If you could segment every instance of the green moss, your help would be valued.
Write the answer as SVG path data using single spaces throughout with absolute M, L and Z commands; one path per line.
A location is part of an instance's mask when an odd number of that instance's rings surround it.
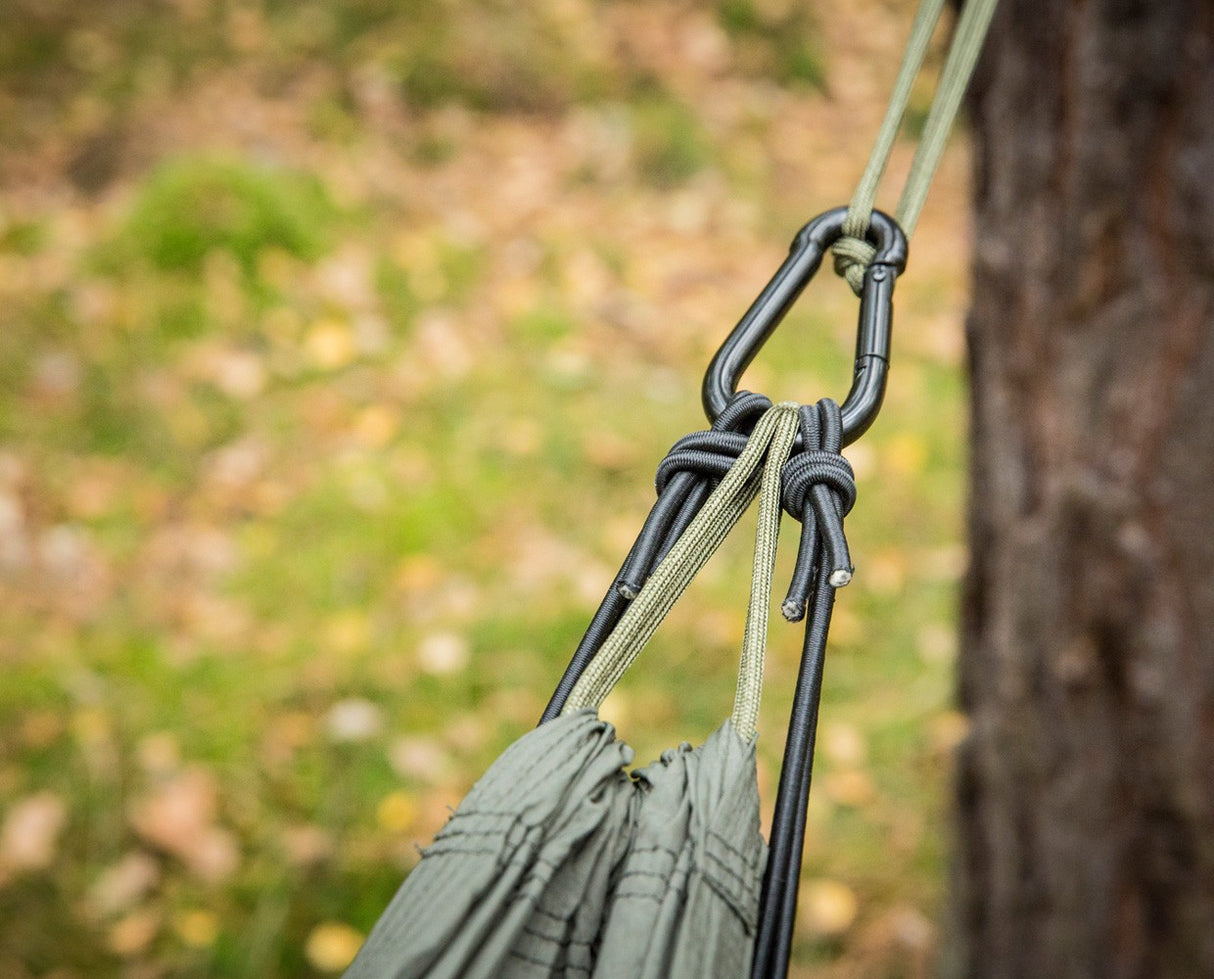
M 45 229 L 41 224 L 31 221 L 16 221 L 0 229 L 0 251 L 9 251 L 21 256 L 29 256 L 39 252 L 46 237 Z
M 513 319 L 510 324 L 511 332 L 522 342 L 546 346 L 567 335 L 574 329 L 575 325 L 567 313 L 547 307 L 542 307 L 527 312 Z
M 308 174 L 235 160 L 182 158 L 166 162 L 150 174 L 142 186 L 120 234 L 120 251 L 142 258 L 161 270 L 199 272 L 207 255 L 218 249 L 230 253 L 247 273 L 252 273 L 260 251 L 276 247 L 297 258 L 311 260 L 320 256 L 327 248 L 336 212 L 318 180 Z
M 752 0 L 719 0 L 717 7 L 717 21 L 734 42 L 740 66 L 749 74 L 766 76 L 782 83 L 800 83 L 819 90 L 825 87 L 826 75 L 819 49 L 815 42 L 816 28 L 811 11 L 802 3 L 792 3 L 784 10 L 774 14 Z
M 642 176 L 646 181 L 660 188 L 670 188 L 683 183 L 706 166 L 711 158 L 711 149 L 695 114 L 684 104 L 671 98 L 654 97 L 637 103 L 631 108 L 635 159 Z

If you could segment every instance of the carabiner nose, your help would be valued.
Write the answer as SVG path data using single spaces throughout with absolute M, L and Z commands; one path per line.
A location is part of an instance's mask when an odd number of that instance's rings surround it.
M 831 209 L 809 222 L 795 235 L 787 258 L 721 346 L 707 368 L 702 391 L 703 404 L 710 422 L 714 421 L 736 392 L 741 376 L 819 268 L 827 249 L 842 236 L 846 207 Z M 883 399 L 889 362 L 892 321 L 892 294 L 897 275 L 906 267 L 908 240 L 895 220 L 881 211 L 873 211 L 867 237 L 878 251 L 866 270 L 860 303 L 855 364 L 851 389 L 841 407 L 844 446 L 862 435 L 875 419 Z

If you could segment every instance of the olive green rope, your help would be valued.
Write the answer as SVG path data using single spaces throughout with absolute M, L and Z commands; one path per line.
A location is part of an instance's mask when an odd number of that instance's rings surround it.
M 668 612 L 757 496 L 761 495 L 750 597 L 732 720 L 735 730 L 746 743 L 755 738 L 764 666 L 767 623 L 781 510 L 781 472 L 791 453 L 799 427 L 798 405 L 787 401 L 770 408 L 758 421 L 746 446 L 699 511 L 645 583 L 571 691 L 562 713 L 600 705 L 638 656 Z
M 894 215 L 908 237 L 913 233 L 986 35 L 998 0 L 965 0 L 918 145 Z M 846 278 L 856 295 L 862 292 L 864 272 L 876 251 L 865 239 L 880 180 L 885 171 L 909 98 L 913 82 L 920 70 L 945 0 L 921 0 L 886 112 L 867 165 L 853 195 L 843 227 L 844 235 L 833 247 L 836 272 Z
M 734 729 L 747 743 L 756 737 L 764 671 L 769 611 L 782 507 L 782 473 L 798 434 L 800 418 L 799 407 L 794 403 L 784 403 L 770 410 L 780 411 L 767 455 L 760 491 L 751 586 L 732 719 Z

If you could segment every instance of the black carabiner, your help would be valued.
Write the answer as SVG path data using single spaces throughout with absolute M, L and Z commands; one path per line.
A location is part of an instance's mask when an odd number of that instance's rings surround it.
M 790 248 L 790 254 L 718 350 L 707 368 L 702 391 L 703 405 L 710 422 L 715 421 L 737 390 L 741 376 L 817 271 L 828 248 L 843 236 L 843 222 L 848 209 L 839 206 L 811 220 L 797 233 Z M 841 407 L 844 445 L 852 443 L 873 423 L 883 400 L 889 363 L 892 320 L 892 296 L 896 277 L 905 267 L 908 249 L 906 237 L 895 220 L 881 211 L 872 212 L 867 238 L 878 251 L 866 270 L 860 305 L 853 384 Z

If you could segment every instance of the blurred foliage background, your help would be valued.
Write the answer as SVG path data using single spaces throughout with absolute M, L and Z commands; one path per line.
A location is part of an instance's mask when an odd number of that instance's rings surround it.
M 697 388 L 709 355 L 776 266 L 801 222 L 848 197 L 877 126 L 912 11 L 907 0 L 829 4 L 798 0 L 322 0 L 0 0 L 0 670 L 0 978 L 324 976 L 340 973 L 424 844 L 483 768 L 534 721 L 652 500 L 652 469 L 676 437 L 703 426 Z M 796 951 L 798 975 L 920 978 L 931 973 L 939 939 L 949 757 L 962 723 L 949 706 L 961 540 L 966 157 L 960 144 L 945 162 L 898 291 L 894 373 L 882 418 L 852 451 L 861 497 L 849 525 L 858 575 L 839 601 L 828 668 Z M 701 739 L 728 713 L 744 614 L 749 542 L 743 529 L 711 564 L 606 709 L 644 761 L 677 741 Z M 747 376 L 747 387 L 803 402 L 847 391 L 857 305 L 844 284 L 825 271 Z M 770 807 L 799 647 L 798 628 L 773 620 L 760 760 L 764 803 Z

